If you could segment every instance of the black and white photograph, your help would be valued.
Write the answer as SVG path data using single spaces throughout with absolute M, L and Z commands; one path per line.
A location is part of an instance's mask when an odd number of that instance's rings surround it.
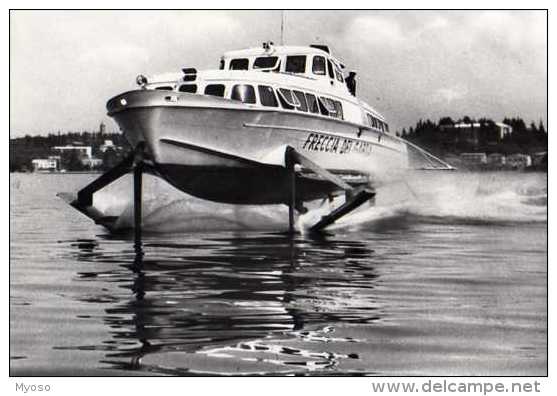
M 532 377 L 548 377 L 548 9 L 392 10 L 120 10 L 9 10 L 9 377 L 29 378 L 13 389 L 25 393 L 31 377 L 135 377 L 139 376 L 314 377 L 525 377 L 505 393 L 540 392 Z M 370 382 L 367 393 L 382 393 L 382 389 Z M 418 385 L 409 392 L 428 392 Z

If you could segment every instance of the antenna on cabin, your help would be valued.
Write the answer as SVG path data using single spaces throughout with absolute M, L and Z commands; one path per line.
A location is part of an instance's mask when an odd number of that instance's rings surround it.
M 281 12 L 281 46 L 285 45 L 284 44 L 284 30 L 285 14 L 283 9 Z

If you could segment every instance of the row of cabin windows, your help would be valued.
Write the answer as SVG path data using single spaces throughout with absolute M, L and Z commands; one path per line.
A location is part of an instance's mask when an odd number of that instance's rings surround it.
M 368 124 L 372 127 L 378 129 L 382 131 L 389 132 L 389 128 L 388 124 L 374 117 L 368 113 L 366 113 Z
M 315 95 L 297 90 L 292 90 L 284 88 L 279 88 L 275 96 L 275 91 L 272 87 L 259 85 L 258 88 L 261 104 L 267 107 L 278 107 L 277 98 L 282 108 L 289 110 L 295 110 L 303 112 L 308 112 L 336 118 L 343 119 L 342 102 L 325 97 Z
M 340 68 L 329 59 L 319 55 L 315 55 L 312 60 L 312 73 L 316 75 L 322 75 L 324 76 L 328 74 L 331 79 L 336 79 L 342 83 L 344 79 Z M 306 55 L 291 55 L 286 57 L 285 72 L 290 73 L 301 74 L 306 73 Z M 253 69 L 259 69 L 270 70 L 278 72 L 280 69 L 280 61 L 278 56 L 267 56 L 265 57 L 259 57 L 254 60 Z M 249 58 L 239 58 L 230 60 L 229 70 L 249 70 Z M 221 62 L 221 69 L 224 69 L 224 62 Z
M 336 118 L 343 119 L 343 109 L 340 101 L 321 96 L 318 96 L 297 90 L 292 90 L 284 88 L 279 88 L 276 94 L 274 89 L 270 86 L 262 85 L 258 85 L 257 88 L 261 105 L 267 107 L 279 107 L 279 103 L 285 109 L 324 115 Z M 254 86 L 247 84 L 235 84 L 231 91 L 230 98 L 245 103 L 256 104 L 256 98 Z M 225 91 L 225 84 L 210 84 L 205 87 L 204 92 L 205 95 L 224 97 Z M 197 84 L 183 84 L 179 87 L 178 92 L 197 93 Z
M 279 88 L 278 91 L 278 97 L 282 107 L 286 109 L 293 110 L 295 109 L 299 111 L 306 112 L 328 116 L 335 118 L 344 119 L 343 115 L 342 102 L 325 97 L 302 92 L 302 91 Z

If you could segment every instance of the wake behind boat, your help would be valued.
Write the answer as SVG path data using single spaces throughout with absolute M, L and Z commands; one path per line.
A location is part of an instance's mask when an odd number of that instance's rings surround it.
M 345 67 L 325 45 L 299 46 L 275 46 L 268 41 L 262 47 L 229 52 L 222 55 L 218 70 L 198 71 L 193 67 L 184 68 L 181 73 L 149 77 L 140 75 L 136 78 L 139 89 L 123 93 L 109 100 L 107 104 L 108 114 L 113 117 L 134 149 L 133 153 L 122 163 L 83 189 L 71 201 L 72 205 L 98 222 L 109 227 L 112 222 L 93 207 L 93 193 L 134 169 L 135 183 L 136 230 L 141 226 L 141 172 L 148 171 L 161 177 L 180 190 L 197 197 L 218 202 L 238 204 L 287 204 L 290 209 L 290 231 L 294 230 L 294 212 L 306 212 L 304 202 L 346 194 L 345 203 L 312 227 L 314 231 L 320 230 L 375 196 L 375 187 L 382 183 L 392 182 L 413 165 L 418 152 L 428 168 L 450 169 L 449 165 L 407 142 L 391 134 L 387 121 L 380 113 L 356 96 L 356 76 L 354 72 L 345 73 Z

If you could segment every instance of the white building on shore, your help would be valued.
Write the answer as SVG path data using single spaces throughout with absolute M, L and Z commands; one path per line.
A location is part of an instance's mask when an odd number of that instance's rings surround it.
M 33 169 L 36 171 L 56 171 L 58 166 L 58 162 L 56 158 L 49 158 L 47 159 L 33 159 L 32 161 Z
M 53 147 L 53 149 L 61 152 L 62 153 L 70 151 L 77 151 L 80 156 L 80 157 L 91 158 L 92 158 L 92 147 L 90 146 L 76 145 L 67 145 L 65 146 L 57 146 Z
M 484 153 L 462 153 L 461 155 L 460 153 L 460 158 L 463 163 L 469 165 L 475 165 L 486 164 L 487 162 L 487 155 Z
M 532 160 L 530 155 L 524 154 L 519 154 L 521 153 L 517 154 L 513 154 L 506 157 L 506 162 L 509 167 L 516 169 L 522 169 L 528 167 L 532 165 Z
M 83 165 L 93 169 L 94 168 L 96 168 L 102 166 L 103 162 L 103 160 L 102 159 L 91 157 L 93 158 L 85 158 L 81 159 L 81 162 Z
M 487 163 L 491 165 L 501 165 L 501 166 L 506 164 L 506 156 L 500 153 L 492 153 L 487 156 Z

